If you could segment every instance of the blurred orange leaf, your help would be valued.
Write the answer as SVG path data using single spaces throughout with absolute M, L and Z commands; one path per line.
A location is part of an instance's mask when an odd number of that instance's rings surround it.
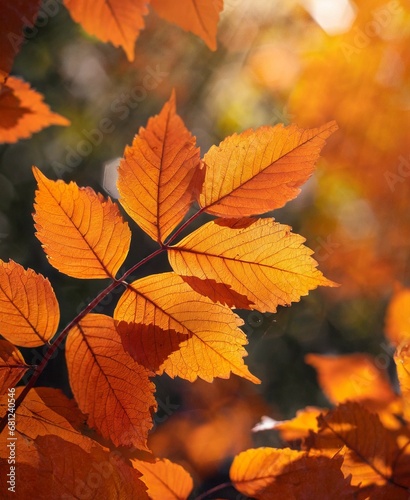
M 156 409 L 156 402 L 153 395 L 155 387 L 149 379 L 149 372 L 143 367 L 137 364 L 123 348 L 112 318 L 99 314 L 89 314 L 75 327 L 69 333 L 66 345 L 66 355 L 71 389 L 82 411 L 88 414 L 88 425 L 96 428 L 106 438 L 110 439 L 117 446 L 123 445 L 128 446 L 132 445 L 140 449 L 147 449 L 146 442 L 148 432 L 152 426 L 151 414 Z
M 158 14 L 165 19 L 179 26 L 183 29 L 191 32 L 200 37 L 207 45 L 212 50 L 216 50 L 217 46 L 216 39 L 219 16 L 223 8 L 223 0 L 215 0 L 211 1 L 205 0 L 181 0 L 178 2 L 171 2 L 167 0 L 151 0 L 151 4 Z
M 121 2 L 105 0 L 64 0 L 64 3 L 74 20 L 82 25 L 83 28 L 90 34 L 95 36 L 104 42 L 110 42 L 116 47 L 121 46 L 124 50 L 129 61 L 134 60 L 134 45 L 140 31 L 144 26 L 144 22 L 143 17 L 148 11 L 147 5 L 150 0 L 126 0 Z
M 306 443 L 309 448 L 318 450 L 332 458 L 336 454 L 343 455 L 342 470 L 346 477 L 352 474 L 352 484 L 363 487 L 393 483 L 410 486 L 408 471 L 410 463 L 408 458 L 398 446 L 394 433 L 386 429 L 380 421 L 378 415 L 371 413 L 358 403 L 349 402 L 338 406 L 335 410 L 319 417 L 319 431 L 310 435 Z M 405 462 L 407 478 L 396 476 L 395 471 L 403 468 L 403 462 Z
M 8 388 L 13 388 L 30 367 L 25 362 L 23 357 L 18 349 L 12 344 L 6 340 L 0 340 L 0 395 L 6 393 Z
M 23 30 L 24 26 L 32 27 L 34 23 L 40 4 L 40 0 L 33 0 L 28 2 L 27 0 L 3 0 L 1 5 L 2 13 L 2 29 L 0 29 L 0 89 L 9 74 L 13 64 L 14 59 L 24 41 Z
M 402 343 L 397 349 L 394 357 L 396 365 L 397 371 L 397 375 L 399 380 L 403 403 L 403 408 L 404 418 L 410 423 L 410 342 L 408 343 Z
M 307 498 L 323 498 L 336 500 L 340 498 L 354 498 L 354 490 L 350 484 L 349 478 L 344 478 L 340 468 L 342 461 L 341 457 L 330 458 L 322 456 L 310 456 L 306 453 L 289 449 L 259 448 L 247 450 L 235 457 L 230 470 L 230 477 L 234 485 L 240 492 L 257 500 L 275 500 Z
M 61 180 L 53 181 L 46 178 L 35 166 L 33 171 L 38 184 L 35 201 L 35 211 L 34 218 L 37 231 L 36 235 L 41 242 L 51 264 L 59 270 L 70 276 L 78 278 L 105 278 L 114 277 L 127 256 L 131 238 L 131 233 L 127 223 L 123 221 L 118 208 L 110 199 L 106 201 L 100 194 L 96 194 L 91 188 L 80 188 L 73 182 L 66 184 Z
M 169 332 L 187 336 L 186 340 L 180 343 L 179 349 L 171 354 L 160 367 L 160 374 L 164 371 L 173 378 L 178 376 L 192 382 L 199 377 L 210 382 L 216 377 L 229 378 L 231 372 L 256 383 L 260 381 L 249 372 L 243 361 L 246 352 L 243 346 L 247 343 L 245 334 L 238 328 L 243 322 L 230 308 L 215 303 L 191 289 L 181 278 L 172 272 L 149 276 L 133 282 L 121 297 L 114 312 L 114 318 L 117 324 L 122 321 L 153 325 Z
M 406 288 L 398 288 L 395 292 L 388 306 L 386 314 L 386 323 L 385 328 L 387 337 L 393 345 L 397 346 L 404 342 L 410 341 L 410 289 Z
M 162 459 L 152 463 L 146 462 L 139 460 L 131 460 L 133 467 L 142 473 L 141 481 L 148 487 L 147 493 L 152 499 L 171 500 L 186 500 L 190 494 L 193 488 L 193 480 L 189 473 L 181 466 L 172 462 L 167 459 Z
M 6 84 L 0 90 L 0 143 L 13 143 L 26 138 L 48 126 L 53 125 L 59 125 L 66 126 L 70 124 L 68 120 L 57 113 L 53 113 L 43 101 L 43 96 L 39 93 L 31 88 L 29 84 L 15 77 L 9 77 Z
M 335 404 L 342 403 L 350 400 L 359 402 L 365 406 L 370 410 L 381 410 L 386 408 L 390 402 L 394 401 L 397 397 L 393 390 L 388 378 L 386 372 L 376 366 L 375 361 L 371 356 L 364 354 L 355 354 L 332 356 L 327 356 L 315 354 L 310 354 L 305 357 L 306 362 L 317 370 L 318 374 L 319 383 L 323 391 L 331 402 Z
M 215 279 L 218 283 L 223 282 L 226 286 L 255 304 L 254 308 L 262 312 L 268 311 L 275 312 L 278 305 L 288 305 L 318 286 L 334 286 L 335 284 L 323 277 L 322 273 L 316 269 L 317 263 L 311 257 L 312 251 L 303 245 L 304 237 L 291 233 L 289 227 L 275 222 L 271 219 L 218 219 L 202 226 L 175 245 L 168 249 L 169 261 L 175 272 L 183 276 L 192 275 L 202 279 Z M 225 301 L 230 290 L 226 289 L 223 297 L 217 300 Z M 237 308 L 236 298 L 232 293 L 232 301 Z
M 32 269 L 25 270 L 22 266 L 11 260 L 8 264 L 0 260 L 0 334 L 14 344 L 26 347 L 36 347 L 42 345 L 50 340 L 56 332 L 59 323 L 60 315 L 59 307 L 56 297 L 49 281 L 40 274 L 35 273 Z
M 207 212 L 222 217 L 242 217 L 260 214 L 281 207 L 300 193 L 299 187 L 312 175 L 317 160 L 327 138 L 338 128 L 335 122 L 331 122 L 318 129 L 303 130 L 294 125 L 284 127 L 280 124 L 273 127 L 261 127 L 255 131 L 251 129 L 239 134 L 234 134 L 225 139 L 219 146 L 212 146 L 203 159 L 206 166 L 203 190 L 199 197 L 200 206 Z
M 197 181 L 200 162 L 199 149 L 195 147 L 195 139 L 186 128 L 175 110 L 175 93 L 165 105 L 159 115 L 150 119 L 146 129 L 142 128 L 135 137 L 131 147 L 127 147 L 119 168 L 118 189 L 121 195 L 120 202 L 127 212 L 140 226 L 147 233 L 156 241 L 162 243 L 188 212 L 194 198 L 193 182 Z

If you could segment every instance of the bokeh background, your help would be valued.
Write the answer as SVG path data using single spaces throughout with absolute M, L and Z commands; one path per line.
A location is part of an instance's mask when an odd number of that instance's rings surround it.
M 50 278 L 61 306 L 63 327 L 105 286 L 100 282 L 75 280 L 60 274 L 49 265 L 34 234 L 32 215 L 35 186 L 30 167 L 36 164 L 49 178 L 71 180 L 116 198 L 115 171 L 124 150 L 149 117 L 157 113 L 175 88 L 178 112 L 197 139 L 202 154 L 233 132 L 279 123 L 315 127 L 336 119 L 340 129 L 328 142 L 315 175 L 305 184 L 299 197 L 271 215 L 305 237 L 326 277 L 340 283 L 340 288 L 315 290 L 299 302 L 272 315 L 240 311 L 249 340 L 247 364 L 263 382 L 259 387 L 235 377 L 210 384 L 199 381 L 192 384 L 164 376 L 155 378 L 159 408 L 150 442 L 154 454 L 184 463 L 204 490 L 224 480 L 232 455 L 255 445 L 281 446 L 275 431 L 252 433 L 251 429 L 264 414 L 278 420 L 291 418 L 298 409 L 311 405 L 329 407 L 329 403 L 319 389 L 314 370 L 303 361 L 306 354 L 366 352 L 387 359 L 392 353 L 383 335 L 386 307 L 395 287 L 410 285 L 410 6 L 403 0 L 225 0 L 218 30 L 218 49 L 212 53 L 200 39 L 165 21 L 151 11 L 137 41 L 135 62 L 130 63 L 122 51 L 87 35 L 60 3 L 57 14 L 41 25 L 25 32 L 27 40 L 16 59 L 11 73 L 22 77 L 43 94 L 52 109 L 71 120 L 70 127 L 51 127 L 15 144 L 0 146 L 0 258 L 14 260 Z M 40 384 L 60 388 L 70 395 L 63 351 L 44 372 Z M 135 262 L 157 248 L 130 220 L 134 233 L 128 264 Z M 154 259 L 136 277 L 170 269 L 165 259 Z M 112 295 L 96 310 L 111 313 L 119 296 Z M 29 363 L 37 361 L 41 355 L 23 349 Z M 148 74 L 157 83 L 147 90 L 143 81 Z M 386 361 L 385 366 L 394 382 L 394 367 Z M 109 130 L 101 124 L 110 119 Z

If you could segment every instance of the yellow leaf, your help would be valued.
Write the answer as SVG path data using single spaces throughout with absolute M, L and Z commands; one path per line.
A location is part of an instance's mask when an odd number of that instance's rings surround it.
M 183 276 L 195 276 L 201 279 L 214 279 L 219 283 L 223 283 L 242 296 L 246 296 L 249 301 L 254 303 L 252 307 L 262 312 L 266 311 L 275 312 L 278 305 L 288 305 L 318 286 L 335 286 L 335 284 L 323 277 L 322 273 L 316 269 L 317 262 L 311 258 L 312 251 L 303 245 L 304 237 L 291 233 L 289 227 L 275 222 L 271 219 L 246 219 L 234 220 L 219 219 L 204 225 L 173 246 L 168 249 L 169 260 L 174 271 Z M 236 297 L 232 295 L 232 302 L 235 303 Z
M 114 277 L 127 256 L 130 244 L 131 234 L 127 223 L 123 221 L 118 208 L 109 198 L 106 202 L 101 194 L 97 194 L 90 188 L 80 188 L 73 182 L 67 184 L 60 180 L 54 181 L 47 179 L 38 169 L 33 167 L 34 175 L 38 183 L 38 189 L 36 193 L 34 218 L 37 231 L 36 235 L 41 242 L 51 264 L 60 271 L 72 277 L 100 279 Z
M 386 314 L 386 324 L 385 328 L 388 339 L 396 346 L 402 344 L 400 343 L 410 341 L 410 289 L 402 287 L 396 290 L 388 306 Z
M 128 446 L 132 445 L 140 449 L 148 449 L 146 443 L 148 432 L 153 425 L 151 415 L 157 406 L 153 394 L 156 386 L 149 380 L 149 372 L 143 367 L 137 364 L 123 348 L 112 318 L 99 314 L 89 314 L 75 327 L 69 333 L 66 345 L 66 355 L 71 389 L 81 410 L 88 415 L 88 425 L 96 428 L 105 438 L 109 439 L 117 446 L 123 445 Z
M 186 337 L 177 350 L 168 357 L 159 369 L 160 373 L 164 371 L 173 378 L 178 376 L 192 382 L 199 377 L 210 382 L 216 377 L 229 378 L 231 372 L 255 383 L 260 382 L 248 370 L 243 361 L 246 352 L 243 346 L 247 343 L 245 334 L 238 328 L 243 322 L 230 308 L 215 303 L 191 289 L 181 278 L 173 273 L 164 273 L 146 277 L 132 283 L 121 297 L 114 312 L 114 318 L 117 324 L 122 321 L 157 326 L 171 335 L 175 332 Z
M 120 202 L 129 215 L 139 224 L 141 228 L 155 240 L 162 243 L 183 218 L 191 206 L 195 192 L 194 185 L 198 177 L 200 164 L 199 149 L 195 147 L 195 139 L 186 128 L 175 110 L 175 97 L 174 92 L 170 99 L 165 105 L 159 115 L 150 119 L 146 129 L 141 128 L 139 134 L 135 136 L 132 146 L 126 148 L 124 158 L 121 162 L 119 170 L 118 189 L 121 195 Z
M 218 146 L 213 146 L 203 158 L 206 167 L 203 188 L 199 198 L 200 205 L 206 212 L 223 217 L 240 217 L 261 214 L 283 206 L 290 200 L 296 197 L 300 191 L 299 187 L 312 175 L 317 160 L 327 138 L 338 128 L 334 121 L 320 128 L 307 130 L 301 129 L 294 125 L 286 127 L 279 125 L 272 127 L 264 126 L 255 131 L 251 129 L 239 134 L 234 134 L 226 139 Z
M 59 306 L 50 282 L 40 274 L 36 274 L 32 269 L 25 270 L 22 266 L 11 260 L 8 264 L 0 260 L 0 334 L 14 344 L 26 347 L 34 347 L 41 346 L 52 338 L 58 327 L 60 317 Z
M 181 466 L 172 462 L 167 459 L 162 459 L 152 463 L 146 462 L 139 460 L 131 460 L 133 467 L 142 473 L 141 481 L 148 487 L 147 492 L 151 499 L 172 500 L 186 500 L 189 496 L 193 488 L 193 480 L 189 473 Z

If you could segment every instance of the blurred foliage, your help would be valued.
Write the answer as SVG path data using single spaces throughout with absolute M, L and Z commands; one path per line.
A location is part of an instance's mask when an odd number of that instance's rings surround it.
M 35 186 L 30 165 L 36 165 L 50 177 L 74 181 L 114 195 L 114 184 L 105 167 L 111 161 L 113 166 L 140 127 L 159 111 L 175 87 L 178 111 L 198 141 L 202 154 L 233 132 L 265 124 L 292 123 L 315 127 L 335 118 L 341 130 L 330 141 L 316 175 L 304 186 L 300 197 L 271 215 L 306 237 L 326 277 L 341 283 L 340 289 L 316 290 L 296 304 L 271 316 L 244 312 L 245 330 L 249 337 L 249 368 L 264 382 L 258 388 L 235 377 L 213 383 L 170 381 L 166 376 L 156 379 L 159 399 L 172 405 L 160 409 L 151 441 L 154 453 L 185 461 L 195 477 L 203 479 L 226 470 L 225 458 L 257 444 L 278 445 L 274 432 L 252 436 L 251 429 L 264 413 L 278 419 L 288 418 L 305 405 L 323 406 L 327 402 L 317 387 L 315 371 L 303 362 L 306 352 L 333 353 L 368 352 L 375 355 L 385 350 L 383 333 L 384 311 L 395 280 L 409 286 L 410 198 L 409 103 L 410 48 L 409 9 L 403 0 L 357 0 L 350 24 L 329 32 L 315 21 L 312 1 L 226 0 L 218 32 L 218 50 L 212 53 L 201 40 L 164 21 L 151 12 L 137 42 L 135 62 L 129 64 L 124 53 L 85 34 L 61 5 L 57 14 L 31 33 L 15 61 L 12 74 L 21 75 L 43 94 L 51 108 L 71 120 L 71 127 L 51 127 L 15 144 L 0 146 L 0 259 L 10 258 L 49 277 L 62 307 L 61 325 L 65 325 L 100 291 L 101 283 L 76 280 L 62 275 L 49 266 L 34 233 L 31 215 Z M 69 390 L 62 352 L 43 374 L 41 383 Z M 135 233 L 127 264 L 145 256 L 155 249 L 152 241 L 131 223 Z M 170 268 L 162 256 L 144 269 L 144 273 L 160 272 Z M 108 314 L 113 310 L 118 294 L 104 302 Z M 146 88 L 147 74 L 151 76 L 152 88 Z

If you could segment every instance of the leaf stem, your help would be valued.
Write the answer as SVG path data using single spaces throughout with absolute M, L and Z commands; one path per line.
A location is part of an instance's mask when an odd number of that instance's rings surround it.
M 174 240 L 180 235 L 182 231 L 194 221 L 200 215 L 205 211 L 205 208 L 202 208 L 196 212 L 181 225 L 176 231 L 169 239 L 166 243 L 163 244 L 163 249 L 167 249 Z
M 194 500 L 202 500 L 213 493 L 232 486 L 232 482 L 227 482 L 220 484 L 208 490 L 207 490 L 194 498 Z

